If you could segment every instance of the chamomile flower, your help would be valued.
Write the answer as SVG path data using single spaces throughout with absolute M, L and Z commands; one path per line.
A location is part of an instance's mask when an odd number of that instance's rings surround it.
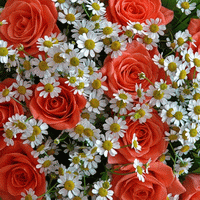
M 70 52 L 74 50 L 77 54 L 79 51 L 79 49 L 77 48 L 75 48 L 74 44 L 70 43 L 64 43 L 61 47 L 61 49 L 60 47 L 61 52 L 60 56 L 64 58 L 66 58 L 66 57 Z
M 92 123 L 94 123 L 96 118 L 96 113 L 92 112 L 90 112 L 85 108 L 86 109 L 82 110 L 81 114 L 81 118 L 84 119 L 86 119 Z
M 154 56 L 152 59 L 156 65 L 160 68 L 163 68 L 164 66 L 164 59 L 162 55 L 162 52 L 161 54 L 155 55 Z
M 49 66 L 47 62 L 45 62 L 47 61 L 43 59 L 41 55 L 38 55 L 38 58 L 34 58 L 31 60 L 31 64 L 37 66 L 33 68 L 32 73 L 40 78 L 45 78 L 50 77 L 53 72 L 54 74 L 55 68 L 54 66 Z
M 191 123 L 193 124 L 188 124 L 185 128 L 186 134 L 185 132 L 185 136 L 186 136 L 188 141 L 192 143 L 195 143 L 200 137 L 200 127 L 199 123 Z
M 81 161 L 80 154 L 77 153 L 79 152 L 76 152 L 69 154 L 69 156 L 71 158 L 67 159 L 71 162 L 69 166 L 75 168 L 76 169 L 80 168 L 81 164 Z
M 72 175 L 74 174 L 70 174 L 66 173 L 64 176 L 60 176 L 58 180 L 59 185 L 58 183 L 57 187 L 60 188 L 61 186 L 61 189 L 57 192 L 60 194 L 64 197 L 73 198 L 74 196 L 78 196 L 80 194 L 80 190 L 82 190 L 83 189 L 81 185 L 81 183 L 83 182 L 79 181 L 79 177 L 77 176 Z
M 35 196 L 35 192 L 31 187 L 28 191 L 27 189 L 25 194 L 23 191 L 21 194 L 22 197 L 21 200 L 27 200 L 28 199 L 33 200 L 37 200 L 38 198 L 36 194 Z
M 119 118 L 116 116 L 113 117 L 115 118 L 110 117 L 104 121 L 107 123 L 103 124 L 103 126 L 104 130 L 109 134 L 114 133 L 112 134 L 116 136 L 117 137 L 123 137 L 125 132 L 127 131 L 125 130 L 129 128 L 128 127 L 126 124 L 126 121 L 121 118 Z
M 104 6 L 104 3 L 101 2 L 97 0 L 88 0 L 87 3 L 88 10 L 91 10 L 93 15 L 104 15 L 106 12 L 106 10 Z
M 134 132 L 131 145 L 131 148 L 135 148 L 134 149 L 138 154 L 140 150 L 141 152 L 141 147 L 138 142 L 136 134 Z
M 46 156 L 42 158 L 39 158 L 38 161 L 39 164 L 36 165 L 36 168 L 40 170 L 40 173 L 43 173 L 44 171 L 45 175 L 46 175 L 50 173 L 55 171 L 56 168 L 55 167 L 58 163 L 59 162 L 54 159 L 56 158 L 52 156 L 54 155 L 49 155 L 51 156 Z
M 144 175 L 145 171 L 143 168 L 143 163 L 142 163 L 137 159 L 135 159 L 133 165 L 133 166 L 135 169 L 136 174 L 137 172 L 137 176 L 140 181 L 145 182 L 144 176 L 145 177 Z
M 170 132 L 165 131 L 165 137 L 166 135 L 165 140 L 168 141 L 169 141 L 173 143 L 174 142 L 178 141 L 179 135 L 179 133 L 171 129 Z
M 115 98 L 116 99 L 120 101 L 123 101 L 123 103 L 129 103 L 133 102 L 132 95 L 126 92 L 122 89 L 121 89 L 119 90 L 118 91 L 118 92 L 113 94 L 113 95 Z
M 84 34 L 83 33 L 87 34 L 89 31 L 93 31 L 95 27 L 94 25 L 95 24 L 91 22 L 86 20 L 87 19 L 84 19 L 81 21 L 74 22 L 74 26 L 72 27 L 75 28 L 71 30 L 72 34 L 73 32 L 72 37 L 76 39 L 74 40 L 78 40 L 80 35 Z
M 178 159 L 178 160 L 175 165 L 175 172 L 179 174 L 177 175 L 182 175 L 184 173 L 188 173 L 189 168 L 191 168 L 192 164 L 193 163 L 191 158 L 187 158 L 183 159 L 182 158 Z
M 200 100 L 198 99 L 197 101 L 193 100 L 190 100 L 188 106 L 188 108 L 187 108 L 189 112 L 188 115 L 194 120 L 199 121 L 200 117 Z
M 172 196 L 172 193 L 169 193 L 167 196 L 167 200 L 179 200 L 179 195 L 177 194 L 174 196 Z
M 5 20 L 1 20 L 3 21 L 0 21 L 0 26 L 5 25 L 3 24 L 7 24 L 9 23 Z
M 12 91 L 12 85 L 9 87 L 5 86 L 4 90 L 3 88 L 1 92 L 0 90 L 0 103 L 5 102 L 9 102 L 13 96 L 14 94 Z
M 187 143 L 181 145 L 175 148 L 174 149 L 177 155 L 178 154 L 179 156 L 186 155 L 190 150 L 195 149 L 197 148 L 195 146 L 194 143 L 191 143 L 187 142 Z
M 175 34 L 174 38 L 175 36 L 175 40 L 174 41 L 176 45 L 176 49 L 179 53 L 181 50 L 187 49 L 188 45 L 187 40 L 188 42 L 188 38 L 192 35 L 190 35 L 188 30 L 184 30 L 186 31 L 181 32 L 183 31 L 179 31 Z
M 105 200 L 110 199 L 110 200 L 114 199 L 112 197 L 114 193 L 111 189 L 110 191 L 109 188 L 105 188 L 103 185 L 102 181 L 99 181 L 94 184 L 94 189 L 92 189 L 92 193 L 96 195 L 97 195 L 96 200 Z
M 106 131 L 105 137 L 102 133 L 101 136 L 101 140 L 96 140 L 96 144 L 95 145 L 97 148 L 97 153 L 98 151 L 100 155 L 104 155 L 106 157 L 108 156 L 108 152 L 111 156 L 115 156 L 117 153 L 118 152 L 114 149 L 119 149 L 120 147 L 120 145 L 118 141 L 118 137 L 117 137 L 113 134 L 111 134 L 107 132 Z
M 53 98 L 59 96 L 60 91 L 61 93 L 61 88 L 57 86 L 61 85 L 59 84 L 61 83 L 57 81 L 52 77 L 48 77 L 50 78 L 45 78 L 39 81 L 44 85 L 42 86 L 37 87 L 37 91 L 41 91 L 39 95 L 41 97 L 46 98 L 49 94 L 51 98 Z
M 181 11 L 187 15 L 191 14 L 191 11 L 195 9 L 196 7 L 196 3 L 191 3 L 191 0 L 178 0 L 177 4 L 176 5 L 177 8 L 181 9 Z
M 146 26 L 144 26 L 144 30 L 148 36 L 149 37 L 153 39 L 158 38 L 160 34 L 161 35 L 164 35 L 164 31 L 166 30 L 166 26 L 164 25 L 160 25 L 162 20 L 159 18 L 155 18 L 157 19 L 149 19 L 151 20 L 147 19 L 146 22 Z
M 126 50 L 127 40 L 126 42 L 126 37 L 123 35 L 122 35 L 118 37 L 111 37 L 112 41 L 112 43 L 108 46 L 106 47 L 104 51 L 105 51 L 106 55 L 107 54 L 111 53 L 111 58 L 117 58 L 117 57 L 122 55 L 122 51 L 125 51 Z
M 20 58 L 19 60 L 21 65 L 20 66 L 25 76 L 25 78 L 30 78 L 31 74 L 32 74 L 33 66 L 31 63 L 31 61 L 32 59 L 28 57 L 28 56 L 24 54 L 24 58 L 22 59 Z
M 193 53 L 195 54 L 191 54 L 189 58 L 190 58 L 191 62 L 189 63 L 191 63 L 191 67 L 194 67 L 195 66 L 196 71 L 199 72 L 200 72 L 200 54 L 197 52 Z
M 129 28 L 127 27 L 129 26 L 122 26 L 122 30 L 124 31 L 124 34 L 126 38 L 128 41 L 128 43 L 132 43 L 134 35 L 133 31 Z
M 15 67 L 19 66 L 19 56 L 21 55 L 18 54 L 18 50 L 16 49 L 15 48 L 13 54 L 8 56 L 8 63 L 5 65 L 9 65 L 9 67 Z
M 48 51 L 48 50 L 57 44 L 55 44 L 56 40 L 51 37 L 50 37 L 46 35 L 45 34 L 44 38 L 38 38 L 38 41 L 36 43 L 39 51 L 49 52 Z
M 116 24 L 118 23 L 113 23 L 106 20 L 104 20 L 100 22 L 100 27 L 102 30 L 101 35 L 101 39 L 103 39 L 113 37 L 118 37 L 118 35 L 121 31 L 120 29 L 120 25 Z
M 129 21 L 128 23 L 127 21 L 127 28 L 128 30 L 132 30 L 134 34 L 142 35 L 146 34 L 144 30 L 145 24 L 146 23 L 134 22 Z
M 165 162 L 171 159 L 170 156 L 171 155 L 167 152 L 170 151 L 168 149 L 163 153 L 162 153 L 160 157 L 158 159 L 159 161 L 165 164 L 167 164 L 167 162 Z
M 59 12 L 58 15 L 58 19 L 61 23 L 65 24 L 64 23 L 72 24 L 80 18 L 82 13 L 81 12 L 77 12 L 77 9 L 71 6 L 70 8 L 65 8 L 64 7 L 63 12 Z
M 25 99 L 31 100 L 30 99 L 31 95 L 32 97 L 33 91 L 31 89 L 27 89 L 31 87 L 31 84 L 29 82 L 22 80 L 24 79 L 19 78 L 15 79 L 17 80 L 16 84 L 15 81 L 12 85 L 14 89 L 17 89 L 13 91 L 14 98 L 18 98 L 20 102 L 21 101 L 25 101 Z
M 53 0 L 51 1 L 55 2 L 55 7 L 60 9 L 61 10 L 66 9 L 64 8 L 69 8 L 69 7 L 71 4 L 72 3 L 68 0 Z
M 12 50 L 12 46 L 7 47 L 7 42 L 2 40 L 0 40 L 0 63 L 7 63 L 8 61 L 8 56 L 13 55 L 15 52 L 15 50 Z
M 187 49 L 185 49 L 180 52 L 180 53 L 182 57 L 182 61 L 184 61 L 187 65 L 189 68 L 191 65 L 191 57 L 193 57 L 193 49 L 191 48 Z
M 100 114 L 100 111 L 104 110 L 104 109 L 106 106 L 107 105 L 106 100 L 103 99 L 103 96 L 98 94 L 99 95 L 94 95 L 93 93 L 89 96 L 89 100 L 86 104 L 86 107 L 90 113 L 91 112 L 93 111 L 95 113 Z
M 156 36 L 154 39 L 151 38 L 147 35 L 143 34 L 143 36 L 142 34 L 140 38 L 139 36 L 136 40 L 141 43 L 144 44 L 147 50 L 153 50 L 154 47 L 157 47 L 157 42 L 158 44 L 159 40 Z
M 142 102 L 146 99 L 145 95 L 145 91 L 144 93 L 141 82 L 138 86 L 137 82 L 135 86 L 136 95 L 136 99 L 140 100 L 139 101 L 139 103 L 144 103 Z
M 152 113 L 152 109 L 148 106 L 150 105 L 145 104 L 139 105 L 141 104 L 136 104 L 136 106 L 131 109 L 135 111 L 130 113 L 129 114 L 130 117 L 131 115 L 130 119 L 134 121 L 140 120 L 139 121 L 139 123 L 145 123 L 148 118 L 149 120 L 152 116 L 151 111 Z
M 103 42 L 100 42 L 100 37 L 95 33 L 91 31 L 87 33 L 88 34 L 84 33 L 83 34 L 79 36 L 79 40 L 77 41 L 78 47 L 79 48 L 81 49 L 80 53 L 86 57 L 88 57 L 89 54 L 91 57 L 95 57 L 95 53 L 100 53 L 102 51 L 103 47 Z
M 7 124 L 3 124 L 4 129 L 4 133 L 2 135 L 4 138 L 4 142 L 5 142 L 7 146 L 14 146 L 14 140 L 12 139 L 17 138 L 17 132 L 15 127 L 10 126 L 6 123 Z

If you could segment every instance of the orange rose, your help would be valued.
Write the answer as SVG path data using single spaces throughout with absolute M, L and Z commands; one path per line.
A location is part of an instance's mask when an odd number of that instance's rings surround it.
M 140 22 L 141 23 L 146 21 L 146 19 L 154 19 L 159 18 L 162 20 L 162 24 L 166 25 L 167 24 L 171 21 L 172 21 L 174 15 L 172 11 L 162 6 L 160 0 L 139 0 L 141 1 L 135 0 L 108 0 L 108 4 L 106 15 L 107 13 L 107 19 L 115 24 L 116 22 L 121 25 L 126 26 L 128 21 L 136 22 Z
M 9 100 L 11 101 L 5 102 L 1 102 L 0 105 L 0 142 L 2 142 L 2 144 L 0 146 L 0 150 L 6 146 L 6 143 L 2 140 L 4 140 L 4 137 L 2 135 L 4 132 L 3 124 L 5 124 L 8 120 L 9 117 L 12 117 L 12 115 L 19 114 L 24 114 L 23 107 L 19 103 L 12 99 Z M 16 80 L 14 79 L 9 78 L 0 83 L 0 91 L 3 91 L 7 86 L 7 88 Z
M 196 174 L 189 174 L 189 176 L 188 174 L 183 182 L 183 186 L 186 188 L 186 192 L 181 195 L 181 199 L 184 200 L 199 200 L 200 196 L 200 175 Z
M 21 193 L 22 192 L 26 193 L 26 190 L 29 190 L 31 188 L 34 190 L 36 195 L 39 196 L 46 192 L 46 181 L 44 173 L 41 174 L 37 168 L 36 170 L 36 165 L 38 164 L 37 160 L 31 154 L 32 149 L 30 145 L 24 144 L 20 140 L 16 140 L 13 146 L 6 147 L 2 150 L 0 152 L 0 198 L 8 200 L 19 200 L 22 198 Z
M 51 0 L 8 0 L 2 13 L 0 16 L 0 21 L 5 20 L 9 23 L 0 27 L 0 39 L 7 41 L 9 45 L 14 45 L 14 49 L 21 44 L 25 46 L 25 51 L 31 55 L 38 54 L 38 49 L 36 46 L 37 39 L 46 36 L 44 35 L 50 36 L 51 33 L 60 32 L 56 24 L 57 18 L 57 11 L 54 4 Z
M 110 56 L 107 56 L 104 62 L 104 66 L 99 70 L 102 72 L 103 76 L 107 76 L 107 80 L 104 83 L 108 90 L 104 93 L 111 98 L 113 97 L 113 93 L 117 93 L 118 90 L 122 89 L 126 92 L 130 93 L 135 100 L 137 94 L 135 90 L 135 85 L 142 83 L 142 88 L 146 91 L 149 87 L 150 83 L 146 80 L 140 80 L 138 76 L 141 72 L 144 72 L 146 76 L 150 81 L 154 83 L 156 81 L 161 79 L 165 79 L 165 74 L 163 70 L 158 68 L 152 60 L 152 56 L 158 53 L 157 49 L 152 50 L 151 52 L 147 51 L 143 44 L 135 41 L 127 45 L 127 50 L 123 52 L 122 56 L 116 58 L 112 60 Z
M 113 200 L 166 200 L 167 198 L 167 194 L 172 193 L 173 196 L 177 194 L 182 194 L 185 190 L 185 189 L 174 175 L 172 169 L 168 166 L 160 162 L 150 163 L 149 174 L 145 174 L 145 182 L 140 182 L 137 176 L 137 173 L 130 173 L 134 171 L 134 169 L 132 165 L 130 165 L 125 167 L 124 166 L 122 171 L 115 171 L 120 174 L 129 173 L 131 174 L 123 175 L 119 175 L 113 174 L 112 184 L 112 188 L 111 188 L 114 192 Z
M 132 141 L 134 133 L 135 133 L 138 142 L 141 147 L 141 151 L 136 152 L 134 148 L 131 148 L 131 146 L 123 148 L 117 149 L 117 155 L 108 157 L 108 163 L 111 164 L 118 164 L 133 163 L 136 158 L 145 163 L 151 158 L 153 162 L 154 161 L 166 150 L 168 142 L 167 143 L 164 139 L 165 134 L 163 133 L 168 130 L 168 128 L 167 124 L 162 122 L 160 117 L 155 109 L 152 113 L 152 117 L 149 119 L 147 119 L 145 123 L 140 124 L 138 120 L 134 122 L 129 118 L 126 119 L 126 124 L 128 128 L 123 138 L 119 138 L 120 145 L 121 147 L 123 146 L 132 144 Z
M 35 89 L 35 93 L 29 104 L 29 107 L 31 112 L 35 119 L 41 119 L 50 126 L 55 129 L 60 130 L 73 128 L 79 121 L 80 120 L 80 116 L 81 110 L 85 107 L 86 101 L 85 97 L 81 95 L 78 94 L 74 95 L 72 89 L 73 91 L 73 87 L 72 87 L 67 84 L 64 82 L 68 79 L 60 78 L 59 80 L 60 84 L 61 85 L 57 86 L 61 88 L 61 92 L 58 97 L 51 98 L 49 94 L 46 98 L 44 98 L 39 96 L 40 92 L 41 91 L 36 91 L 38 87 L 42 86 L 42 82 L 38 84 Z

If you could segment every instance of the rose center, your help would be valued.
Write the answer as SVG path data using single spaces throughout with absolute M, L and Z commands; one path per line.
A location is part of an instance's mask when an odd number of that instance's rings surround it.
M 64 187 L 65 189 L 70 191 L 74 189 L 75 187 L 75 185 L 73 181 L 69 180 L 64 183 Z
M 14 178 L 16 182 L 17 183 L 19 184 L 17 185 L 24 186 L 27 184 L 27 177 L 28 179 L 27 175 L 24 170 L 18 169 L 19 170 L 15 170 L 14 173 Z
M 0 47 L 0 56 L 7 56 L 8 54 L 8 49 L 5 47 Z
M 85 44 L 85 47 L 89 50 L 90 50 L 94 49 L 95 45 L 95 42 L 93 40 L 89 39 L 87 40 L 86 40 L 84 44 Z
M 80 62 L 78 58 L 77 57 L 73 57 L 70 59 L 70 63 L 72 66 L 76 66 L 75 67 L 79 65 Z
M 45 71 L 50 68 L 48 66 L 47 63 L 48 62 L 43 61 L 42 60 L 39 64 L 39 68 L 41 71 Z

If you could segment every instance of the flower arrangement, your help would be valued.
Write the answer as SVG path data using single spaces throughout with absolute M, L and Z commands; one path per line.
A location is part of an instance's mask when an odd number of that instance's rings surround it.
M 0 199 L 13 200 L 42 200 L 46 199 L 81 200 L 143 200 L 148 199 L 156 200 L 200 199 L 200 72 L 200 27 L 200 0 L 103 0 L 9 0 L 1 1 L 0 18 Z

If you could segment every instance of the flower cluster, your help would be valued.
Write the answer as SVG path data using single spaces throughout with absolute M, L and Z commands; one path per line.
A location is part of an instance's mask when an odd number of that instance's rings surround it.
M 200 184 L 194 183 L 200 177 L 193 173 L 199 173 L 200 152 L 200 56 L 199 52 L 200 42 L 199 31 L 200 19 L 194 19 L 200 16 L 197 3 L 186 0 L 172 0 L 168 6 L 164 0 L 143 0 L 139 1 L 111 0 L 106 1 L 90 0 L 8 0 L 0 12 L 0 156 L 0 199 L 34 200 L 38 199 L 89 200 L 97 200 L 168 199 L 172 200 L 194 198 L 200 194 Z

